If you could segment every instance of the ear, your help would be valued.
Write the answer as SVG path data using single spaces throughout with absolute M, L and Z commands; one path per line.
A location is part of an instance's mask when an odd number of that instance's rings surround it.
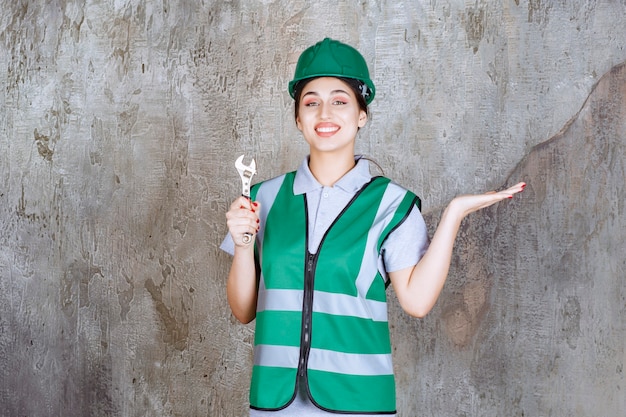
M 358 123 L 358 127 L 360 128 L 364 127 L 367 122 L 368 118 L 368 117 L 365 111 L 361 110 L 360 110 Z
M 302 126 L 299 116 L 296 119 L 296 125 L 298 129 L 298 130 L 302 131 Z

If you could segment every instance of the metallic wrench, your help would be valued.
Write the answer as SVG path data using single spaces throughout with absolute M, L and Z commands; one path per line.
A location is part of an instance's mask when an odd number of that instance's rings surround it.
M 250 192 L 251 180 L 253 176 L 256 172 L 256 166 L 255 161 L 256 160 L 252 159 L 249 165 L 244 165 L 243 162 L 244 155 L 242 155 L 235 161 L 235 166 L 241 178 L 242 182 L 242 195 L 250 200 Z M 248 244 L 252 241 L 253 235 L 250 233 L 245 233 L 242 240 L 244 244 Z

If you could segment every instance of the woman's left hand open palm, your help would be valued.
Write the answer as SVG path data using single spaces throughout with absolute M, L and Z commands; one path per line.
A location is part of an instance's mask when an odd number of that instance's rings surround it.
M 451 203 L 455 208 L 461 212 L 463 217 L 471 213 L 490 206 L 503 200 L 513 198 L 514 195 L 524 190 L 526 183 L 521 182 L 504 190 L 498 191 L 491 191 L 483 194 L 469 195 L 462 195 L 453 199 Z

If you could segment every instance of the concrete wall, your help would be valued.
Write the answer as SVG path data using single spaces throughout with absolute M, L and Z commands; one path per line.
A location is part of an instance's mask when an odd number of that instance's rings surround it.
M 0 9 L 0 416 L 245 416 L 254 325 L 242 326 L 231 317 L 225 298 L 225 281 L 230 259 L 217 248 L 226 231 L 224 212 L 240 187 L 233 163 L 242 152 L 257 159 L 260 181 L 297 166 L 307 149 L 293 124 L 292 102 L 285 90 L 301 50 L 327 35 L 356 45 L 367 58 L 378 89 L 370 123 L 361 133 L 357 149 L 377 159 L 387 174 L 423 197 L 425 217 L 433 230 L 446 203 L 456 194 L 489 190 L 524 180 L 529 184 L 521 197 L 468 217 L 461 230 L 448 283 L 432 314 L 420 321 L 402 314 L 391 290 L 390 303 L 400 416 L 618 416 L 625 411 L 626 267 L 625 169 L 626 105 L 626 1 L 473 0 L 469 1 L 293 1 L 1 0 Z

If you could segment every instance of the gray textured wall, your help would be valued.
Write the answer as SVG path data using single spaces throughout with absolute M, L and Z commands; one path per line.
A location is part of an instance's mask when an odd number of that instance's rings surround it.
M 626 121 L 626 1 L 473 0 L 469 1 L 191 1 L 101 0 L 47 1 L 1 0 L 0 5 L 0 416 L 245 416 L 253 327 L 235 323 L 226 304 L 224 285 L 230 258 L 217 249 L 225 230 L 224 212 L 239 190 L 233 160 L 242 153 L 256 157 L 261 180 L 295 168 L 307 150 L 292 121 L 292 102 L 285 90 L 300 50 L 327 35 L 353 44 L 365 54 L 378 88 L 370 123 L 359 138 L 358 150 L 377 159 L 387 174 L 423 197 L 425 217 L 433 230 L 444 205 L 457 193 L 488 190 L 525 179 L 529 186 L 519 198 L 470 216 L 462 226 L 448 283 L 432 314 L 420 321 L 404 315 L 392 294 L 390 303 L 400 416 L 616 416 L 625 414 L 626 267 L 625 168 Z

